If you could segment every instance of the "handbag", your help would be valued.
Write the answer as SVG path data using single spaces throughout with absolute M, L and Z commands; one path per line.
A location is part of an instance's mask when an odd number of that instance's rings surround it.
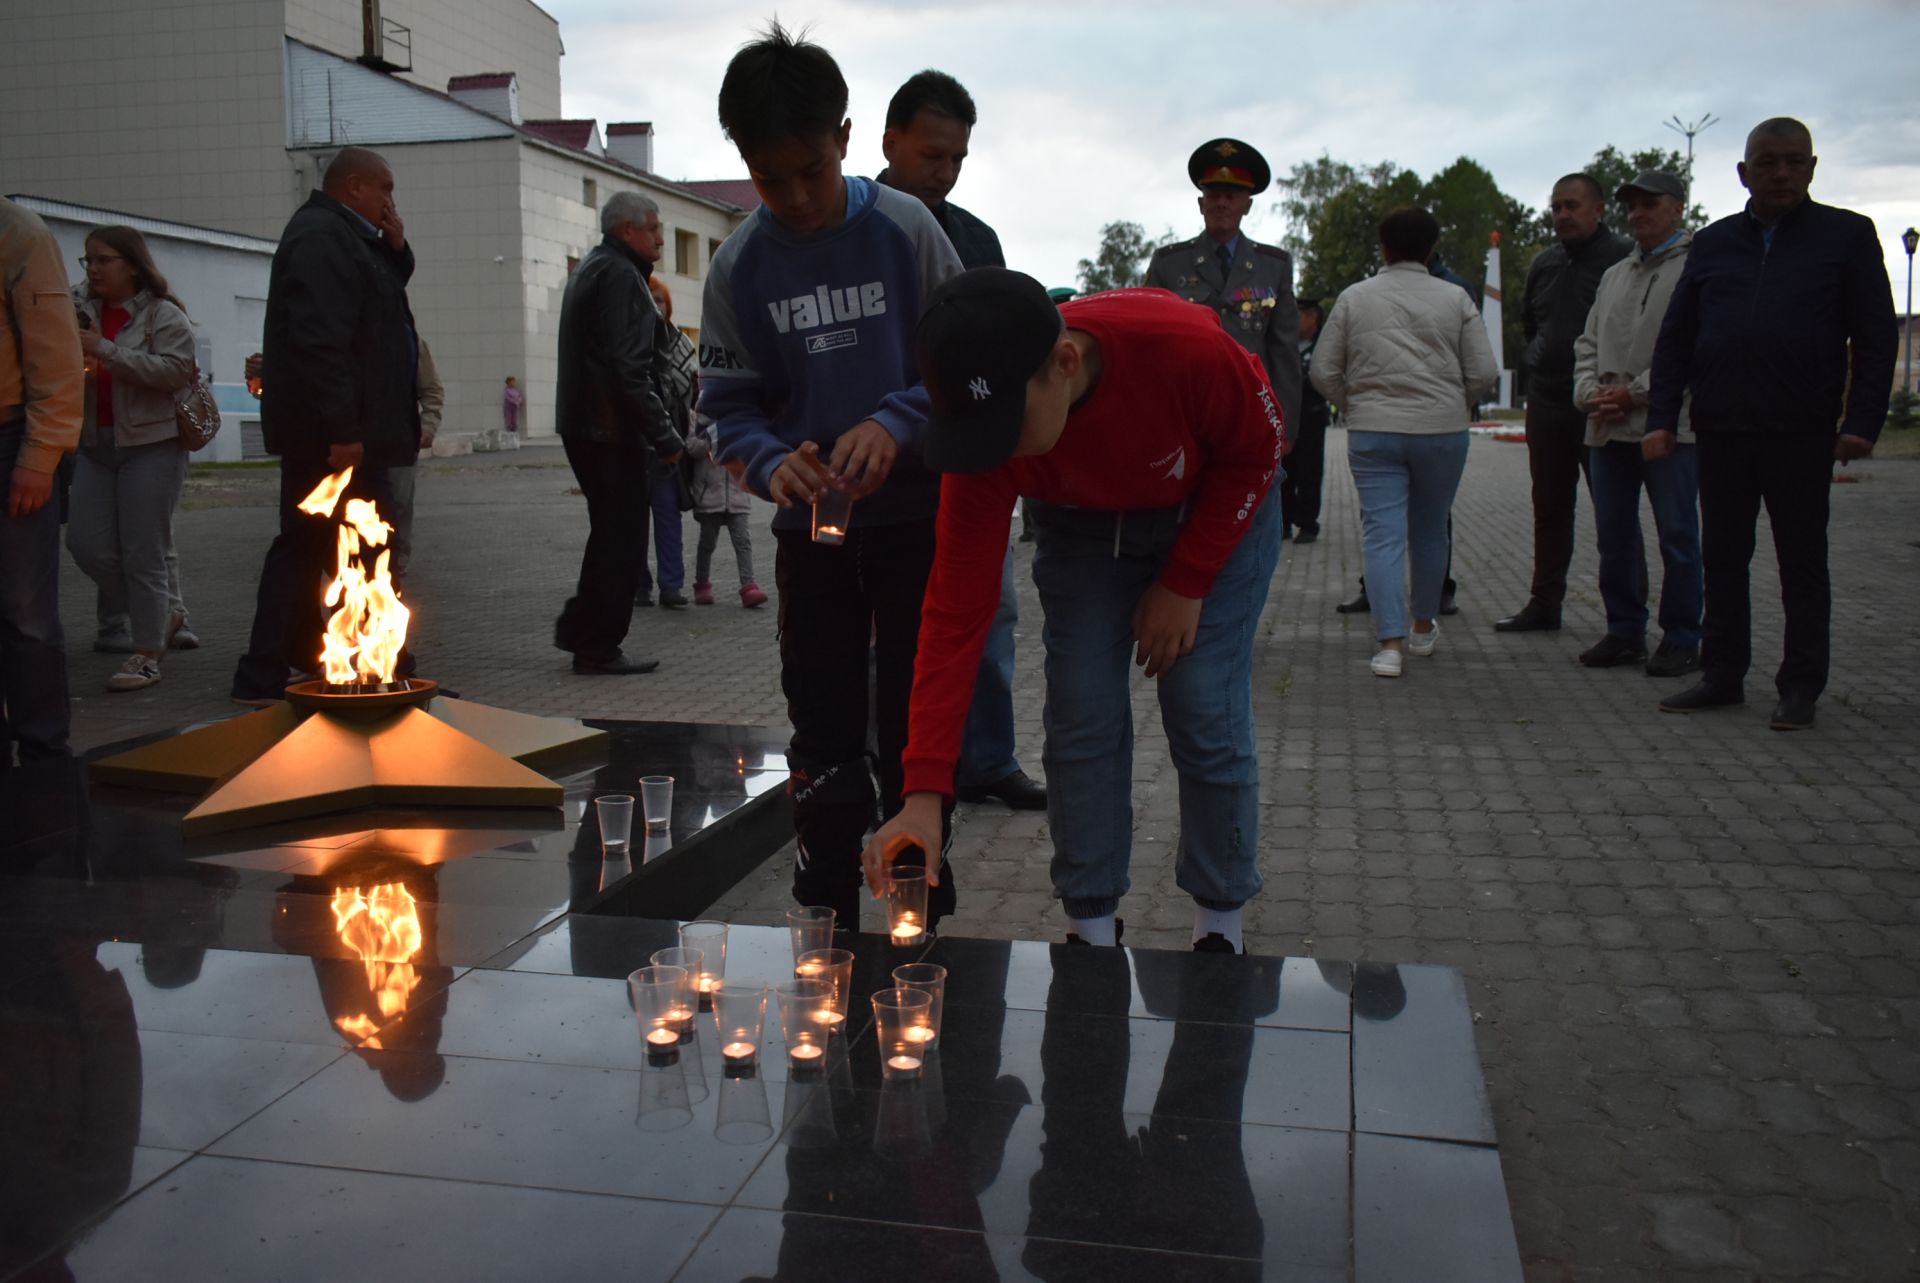
M 213 441 L 221 427 L 221 414 L 208 385 L 202 377 L 195 362 L 192 382 L 174 395 L 174 415 L 178 438 L 182 448 L 190 452 L 198 451 Z

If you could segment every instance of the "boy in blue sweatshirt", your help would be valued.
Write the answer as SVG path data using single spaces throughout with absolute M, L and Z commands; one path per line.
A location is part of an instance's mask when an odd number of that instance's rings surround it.
M 704 294 L 701 411 L 713 420 L 717 458 L 742 470 L 747 487 L 780 508 L 773 522 L 782 678 L 793 730 L 788 756 L 799 851 L 793 881 L 797 903 L 832 907 L 839 927 L 857 931 L 862 874 L 859 854 L 875 814 L 874 773 L 885 817 L 901 807 L 902 763 L 922 601 L 933 558 L 939 479 L 919 459 L 928 406 L 914 355 L 915 322 L 928 295 L 962 267 L 948 240 L 920 200 L 841 172 L 850 137 L 846 83 L 829 53 L 774 26 L 731 61 L 719 94 L 719 121 L 740 152 L 764 205 L 730 236 L 713 259 Z M 843 545 L 815 544 L 810 537 L 810 504 L 829 485 L 843 486 L 856 498 Z M 878 762 L 867 756 L 869 639 L 874 649 Z M 951 880 L 943 876 L 930 914 L 952 911 Z

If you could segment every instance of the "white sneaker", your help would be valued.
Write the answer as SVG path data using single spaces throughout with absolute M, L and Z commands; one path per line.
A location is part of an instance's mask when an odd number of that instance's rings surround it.
M 1370 660 L 1370 668 L 1374 675 L 1384 678 L 1397 678 L 1402 675 L 1403 659 L 1400 651 L 1383 648 L 1375 653 Z
M 1425 657 L 1433 654 L 1439 631 L 1439 626 L 1436 621 L 1431 631 L 1424 633 L 1414 630 L 1410 631 L 1405 643 L 1408 653 L 1414 656 Z
M 136 653 L 129 656 L 120 669 L 108 678 L 105 688 L 110 692 L 122 693 L 143 689 L 161 681 L 160 662 L 152 656 Z

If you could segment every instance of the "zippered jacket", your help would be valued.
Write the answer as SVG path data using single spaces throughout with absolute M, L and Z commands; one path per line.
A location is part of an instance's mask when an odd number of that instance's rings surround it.
M 1692 236 L 1683 230 L 1672 243 L 1650 253 L 1639 250 L 1604 273 L 1582 337 L 1576 339 L 1574 405 L 1584 409 L 1602 384 L 1625 384 L 1632 392 L 1634 409 L 1626 419 L 1603 422 L 1589 415 L 1584 443 L 1592 447 L 1614 442 L 1637 442 L 1645 435 L 1651 364 L 1662 321 L 1687 259 Z M 1679 420 L 1679 439 L 1688 444 L 1693 439 L 1684 402 Z
M 1698 232 L 1660 330 L 1653 362 L 1646 430 L 1675 430 L 1688 392 L 1696 432 L 1840 432 L 1876 441 L 1887 416 L 1897 348 L 1897 327 L 1883 255 L 1872 221 L 1860 214 L 1807 200 L 1779 220 L 1769 243 L 1762 224 L 1748 211 L 1722 219 Z
M 1526 341 L 1521 363 L 1527 376 L 1527 397 L 1570 402 L 1573 390 L 1573 346 L 1583 329 L 1602 274 L 1634 250 L 1633 242 L 1601 224 L 1590 237 L 1570 245 L 1559 240 L 1538 254 L 1529 265 L 1522 300 L 1523 333 Z

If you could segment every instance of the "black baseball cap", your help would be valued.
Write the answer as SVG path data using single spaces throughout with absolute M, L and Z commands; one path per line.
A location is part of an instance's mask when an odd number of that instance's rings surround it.
M 1017 445 L 1025 413 L 1027 382 L 1041 369 L 1062 331 L 1062 319 L 1046 288 L 1029 275 L 1002 268 L 983 267 L 950 278 L 934 291 L 923 311 L 917 330 L 917 362 L 932 403 L 925 457 L 928 466 L 940 472 L 973 473 L 988 471 L 1009 459 Z
M 1686 188 L 1682 179 L 1669 172 L 1649 169 L 1641 171 L 1630 181 L 1621 185 L 1615 192 L 1616 199 L 1624 201 L 1630 192 L 1639 192 L 1659 196 L 1668 196 L 1684 201 L 1686 197 Z

